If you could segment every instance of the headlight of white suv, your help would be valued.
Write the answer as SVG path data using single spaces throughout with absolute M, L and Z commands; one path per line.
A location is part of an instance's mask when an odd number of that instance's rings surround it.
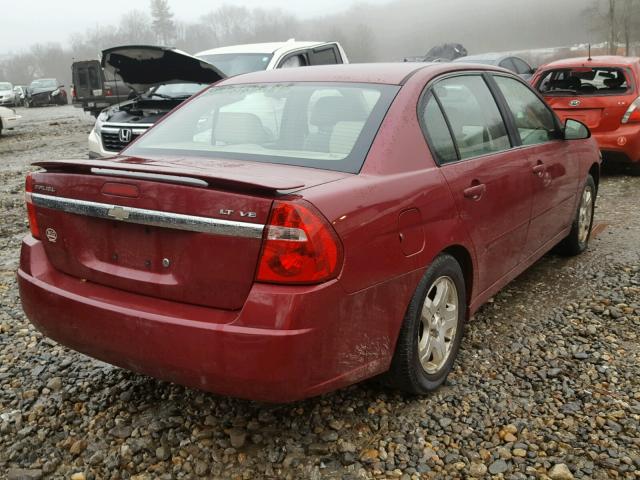
M 95 123 L 94 128 L 95 129 L 96 133 L 100 133 L 102 125 L 108 118 L 109 115 L 107 111 L 102 111 L 98 116 Z

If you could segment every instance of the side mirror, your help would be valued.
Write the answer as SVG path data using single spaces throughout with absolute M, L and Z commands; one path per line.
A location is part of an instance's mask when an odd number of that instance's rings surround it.
M 578 140 L 587 139 L 591 137 L 591 133 L 588 127 L 582 123 L 576 120 L 572 119 L 567 119 L 564 126 L 564 140 Z

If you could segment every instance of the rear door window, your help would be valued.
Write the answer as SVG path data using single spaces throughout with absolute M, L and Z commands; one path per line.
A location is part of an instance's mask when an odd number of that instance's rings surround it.
M 89 76 L 90 88 L 95 89 L 99 89 L 101 88 L 101 84 L 98 73 L 97 68 L 90 66 L 88 68 Z
M 512 60 L 515 66 L 517 74 L 531 74 L 531 68 L 529 65 L 519 58 L 513 56 Z
M 421 108 L 420 119 L 422 128 L 432 152 L 439 164 L 444 164 L 456 161 L 458 160 L 456 149 L 448 125 L 435 97 L 430 93 Z
M 533 145 L 547 142 L 557 138 L 557 129 L 553 114 L 541 99 L 526 86 L 517 80 L 495 74 L 494 78 L 513 115 L 522 145 Z
M 437 83 L 433 89 L 433 93 L 439 100 L 452 132 L 461 160 L 510 149 L 511 145 L 505 124 L 495 101 L 484 79 L 478 75 L 467 75 L 448 78 Z
M 309 56 L 311 65 L 326 65 L 333 64 L 342 63 L 340 56 L 335 45 L 325 46 L 316 48 L 310 51 Z
M 517 72 L 516 66 L 513 62 L 512 58 L 508 58 L 500 62 L 499 66 L 514 72 Z

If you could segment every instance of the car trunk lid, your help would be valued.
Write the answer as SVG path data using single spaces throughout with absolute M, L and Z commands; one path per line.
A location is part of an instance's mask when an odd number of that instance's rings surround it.
M 225 167 L 201 169 L 187 167 L 180 173 L 176 164 L 157 162 L 144 168 L 143 162 L 138 158 L 138 163 L 113 161 L 62 161 L 37 163 L 47 171 L 33 174 L 31 201 L 35 205 L 37 222 L 47 256 L 57 270 L 86 281 L 145 295 L 185 303 L 232 310 L 241 308 L 253 283 L 262 243 L 262 234 L 274 199 L 283 189 L 287 191 L 341 178 L 333 172 L 299 172 L 308 169 L 296 168 L 298 175 L 287 175 L 288 168 L 276 167 L 271 176 L 239 178 L 237 174 L 225 174 Z
M 545 96 L 545 99 L 558 115 L 563 122 L 568 118 L 572 118 L 581 122 L 588 126 L 594 132 L 604 132 L 613 131 L 619 128 L 623 117 L 631 104 L 636 98 L 635 94 L 615 96 L 610 95 L 596 96 Z

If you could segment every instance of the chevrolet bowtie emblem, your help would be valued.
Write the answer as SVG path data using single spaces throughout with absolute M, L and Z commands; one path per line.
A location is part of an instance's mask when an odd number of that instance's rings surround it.
M 129 212 L 122 207 L 117 206 L 108 210 L 107 214 L 108 216 L 117 220 L 125 220 L 129 218 L 130 214 Z

